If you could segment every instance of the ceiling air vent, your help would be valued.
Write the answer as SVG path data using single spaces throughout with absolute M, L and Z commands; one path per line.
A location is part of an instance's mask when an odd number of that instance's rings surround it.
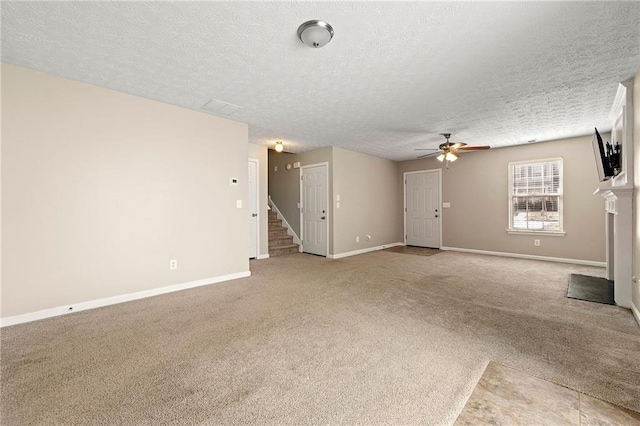
M 212 99 L 202 106 L 201 109 L 219 115 L 229 116 L 233 114 L 242 108 L 242 107 L 215 99 Z

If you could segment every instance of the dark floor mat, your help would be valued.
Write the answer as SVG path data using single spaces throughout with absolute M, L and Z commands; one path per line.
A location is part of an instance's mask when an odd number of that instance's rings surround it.
M 412 246 L 395 246 L 397 247 L 388 248 L 383 251 L 386 251 L 398 253 L 415 255 L 426 256 L 431 256 L 436 254 L 440 252 L 440 250 L 431 248 Z
M 577 274 L 570 274 L 567 297 L 570 298 L 606 304 L 615 305 L 614 298 L 614 282 L 605 278 L 581 275 Z

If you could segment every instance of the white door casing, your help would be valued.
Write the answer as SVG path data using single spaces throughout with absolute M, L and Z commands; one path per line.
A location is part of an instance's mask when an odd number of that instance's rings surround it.
M 300 168 L 301 178 L 301 199 L 302 203 L 301 210 L 301 234 L 303 252 L 322 256 L 326 256 L 328 252 L 328 165 L 324 163 L 317 165 L 304 166 Z
M 436 248 L 441 248 L 441 169 L 404 173 L 404 199 L 405 221 L 405 244 L 413 246 Z
M 258 199 L 258 160 L 253 159 L 249 159 L 248 164 L 248 204 L 249 246 L 249 258 L 258 258 L 258 238 L 259 234 L 258 229 L 258 208 L 259 204 Z

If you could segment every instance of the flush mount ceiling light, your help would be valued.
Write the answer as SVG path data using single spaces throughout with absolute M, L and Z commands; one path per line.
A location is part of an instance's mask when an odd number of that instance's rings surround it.
M 276 152 L 283 152 L 284 147 L 283 146 L 283 142 L 281 141 L 277 141 L 274 148 Z
M 297 31 L 298 36 L 303 43 L 308 46 L 314 48 L 319 48 L 324 46 L 330 42 L 334 34 L 334 31 L 331 25 L 323 21 L 317 20 L 311 20 L 301 24 Z

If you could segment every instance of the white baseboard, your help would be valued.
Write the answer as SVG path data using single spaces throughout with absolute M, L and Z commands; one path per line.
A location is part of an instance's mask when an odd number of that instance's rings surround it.
M 328 258 L 333 259 L 337 259 L 366 253 L 380 250 L 393 247 L 406 245 L 404 243 L 399 242 L 377 246 L 363 249 L 354 251 L 336 254 L 331 254 L 327 255 Z
M 640 325 L 640 310 L 637 308 L 633 302 L 631 304 L 631 309 L 634 316 L 638 324 Z
M 606 262 L 602 262 L 585 260 L 551 257 L 543 256 L 512 253 L 489 251 L 472 249 L 449 247 L 441 247 L 442 250 L 462 252 L 487 255 L 517 258 L 555 262 L 562 263 L 566 263 L 600 267 L 606 267 Z
M 265 259 L 269 258 L 269 254 L 259 254 L 256 259 L 258 260 Z
M 251 271 L 242 272 L 204 279 L 137 292 L 104 298 L 95 300 L 66 305 L 29 313 L 7 317 L 0 319 L 0 327 L 4 327 L 38 320 L 111 305 L 135 300 L 197 287 L 251 276 Z

